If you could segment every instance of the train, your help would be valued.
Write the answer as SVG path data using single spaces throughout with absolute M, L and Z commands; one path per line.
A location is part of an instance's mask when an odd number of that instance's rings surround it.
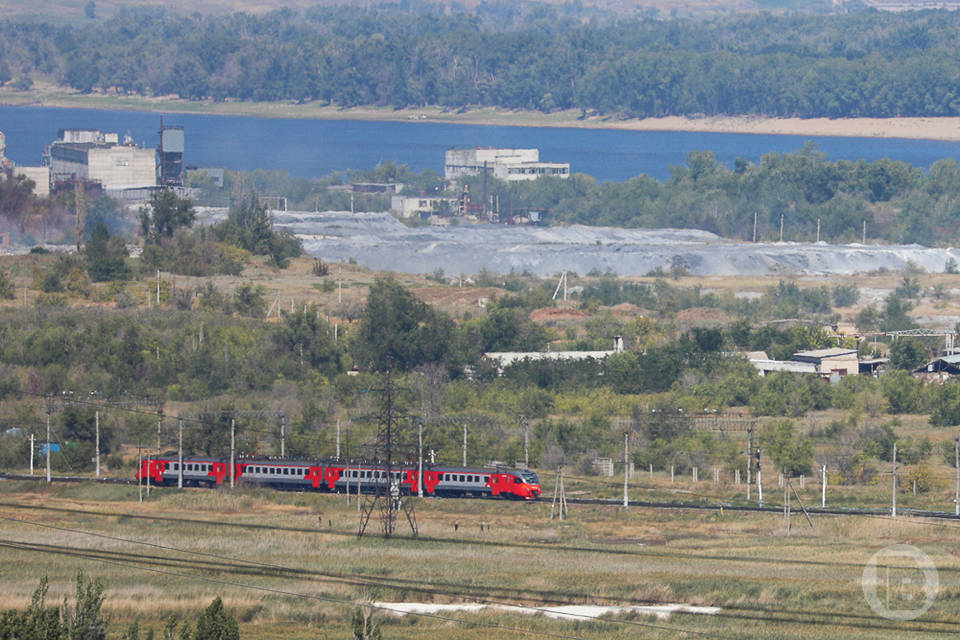
M 312 491 L 335 493 L 371 493 L 388 482 L 385 464 L 359 463 L 331 460 L 296 460 L 252 457 L 234 460 L 234 483 L 243 486 L 260 486 L 283 490 Z M 423 464 L 423 496 L 503 498 L 538 500 L 541 495 L 540 480 L 532 470 L 503 467 L 465 467 L 431 464 Z M 139 483 L 147 481 L 156 486 L 177 486 L 181 473 L 183 486 L 214 487 L 230 483 L 230 460 L 216 457 L 184 457 L 181 462 L 175 453 L 142 460 L 135 477 Z M 389 485 L 405 495 L 417 495 L 419 491 L 420 472 L 417 463 L 391 464 Z

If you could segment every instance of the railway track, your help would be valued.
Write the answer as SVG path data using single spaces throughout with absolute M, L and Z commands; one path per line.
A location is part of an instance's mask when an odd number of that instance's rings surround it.
M 708 502 L 653 501 L 629 500 L 628 507 L 663 509 L 773 513 L 783 513 L 783 505 L 769 504 L 764 506 L 739 504 L 718 501 Z M 833 508 L 809 507 L 805 510 L 811 515 L 889 517 L 891 512 L 887 509 L 853 508 Z M 137 485 L 134 479 L 115 478 L 92 478 L 85 476 L 68 476 L 59 475 L 51 477 L 53 482 L 72 483 L 90 482 L 125 485 Z M 897 512 L 905 516 L 960 521 L 960 517 L 952 513 L 937 511 L 905 509 L 900 508 Z M 567 504 L 593 505 L 617 507 L 623 507 L 623 500 L 592 498 L 567 498 Z M 0 473 L 0 480 L 35 481 L 45 481 L 45 475 L 41 474 L 33 475 Z M 795 509 L 793 513 L 802 513 Z M 548 501 L 545 496 L 541 501 Z

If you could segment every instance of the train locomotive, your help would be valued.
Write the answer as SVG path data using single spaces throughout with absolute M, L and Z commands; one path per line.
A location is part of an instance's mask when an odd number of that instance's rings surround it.
M 234 482 L 239 485 L 270 487 L 274 489 L 339 493 L 371 493 L 388 482 L 386 466 L 373 463 L 349 463 L 342 461 L 308 461 L 262 458 L 242 458 L 234 462 Z M 496 497 L 537 501 L 542 493 L 537 473 L 529 470 L 500 467 L 460 467 L 431 464 L 424 464 L 422 484 L 424 496 L 449 497 Z M 157 486 L 177 486 L 181 472 L 184 486 L 214 487 L 230 483 L 230 459 L 192 456 L 183 458 L 181 471 L 178 456 L 167 454 L 143 460 L 136 474 L 137 481 L 148 481 Z M 389 483 L 397 486 L 403 495 L 418 494 L 419 469 L 416 463 L 392 464 Z

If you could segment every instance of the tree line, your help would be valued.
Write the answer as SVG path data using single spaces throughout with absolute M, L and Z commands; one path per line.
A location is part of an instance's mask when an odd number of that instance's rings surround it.
M 956 54 L 955 35 L 960 19 L 951 11 L 894 13 L 870 11 L 838 16 L 752 14 L 701 20 L 570 16 L 570 7 L 492 8 L 485 3 L 474 12 L 443 15 L 434 8 L 395 7 L 283 9 L 262 15 L 184 16 L 153 9 L 125 9 L 109 20 L 88 20 L 69 25 L 39 21 L 4 21 L 0 26 L 0 80 L 28 89 L 33 78 L 44 78 L 83 92 L 101 91 L 141 95 L 176 95 L 185 99 L 281 101 L 313 101 L 340 106 L 377 105 L 401 108 L 429 105 L 458 108 L 476 105 L 546 111 L 561 109 L 636 117 L 676 115 L 746 115 L 817 117 L 951 116 L 960 110 L 960 58 Z

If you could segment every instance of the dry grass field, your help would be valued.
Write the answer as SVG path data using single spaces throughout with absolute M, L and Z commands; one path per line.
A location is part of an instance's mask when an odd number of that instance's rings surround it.
M 238 618 L 244 638 L 350 638 L 348 615 L 358 602 L 496 602 L 538 607 L 564 603 L 627 605 L 678 603 L 721 606 L 719 615 L 675 614 L 665 621 L 638 615 L 571 621 L 496 611 L 442 614 L 446 619 L 375 613 L 386 638 L 509 638 L 538 635 L 569 638 L 808 637 L 922 638 L 949 632 L 959 623 L 960 563 L 955 546 L 960 523 L 909 519 L 814 516 L 812 529 L 797 515 L 789 536 L 782 515 L 702 511 L 676 511 L 572 505 L 569 520 L 550 520 L 550 499 L 538 503 L 428 499 L 415 504 L 421 538 L 355 538 L 359 512 L 344 496 L 269 492 L 265 490 L 157 490 L 141 504 L 134 487 L 1 482 L 0 491 L 0 603 L 24 607 L 40 576 L 49 575 L 54 600 L 69 593 L 77 570 L 103 579 L 107 586 L 106 606 L 117 628 L 139 618 L 142 626 L 159 630 L 168 614 L 192 615 L 219 594 Z M 928 553 L 939 573 L 939 591 L 933 606 L 917 621 L 894 622 L 875 615 L 864 600 L 861 583 L 864 566 L 878 549 L 904 541 Z M 572 479 L 571 491 L 606 492 L 592 480 Z M 653 495 L 634 482 L 632 498 Z M 896 595 L 917 597 L 900 583 Z M 553 478 L 543 478 L 549 496 Z

